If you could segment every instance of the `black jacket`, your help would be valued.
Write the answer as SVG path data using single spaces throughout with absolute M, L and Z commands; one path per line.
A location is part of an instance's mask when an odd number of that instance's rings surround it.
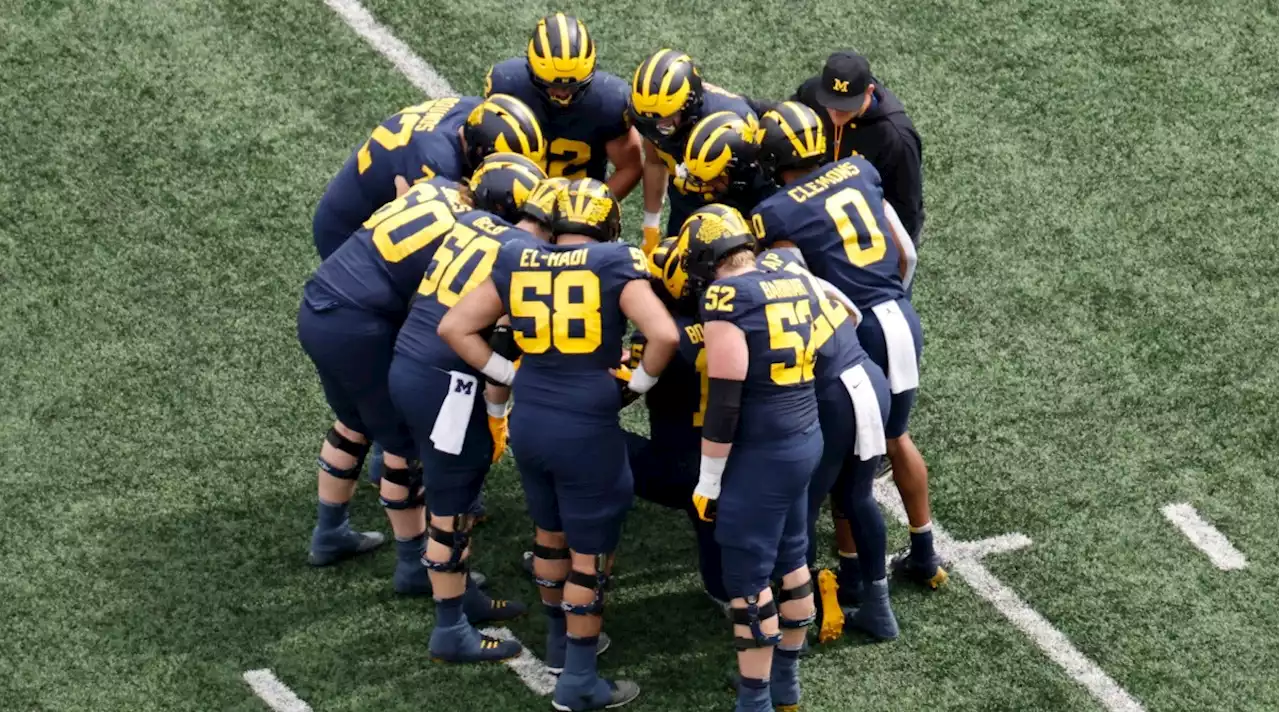
M 876 105 L 837 132 L 824 108 L 817 102 L 816 93 L 821 77 L 815 76 L 801 84 L 791 99 L 805 104 L 814 109 L 823 122 L 828 140 L 828 162 L 847 157 L 856 151 L 874 165 L 880 173 L 885 197 L 894 208 L 913 240 L 918 243 L 925 216 L 923 201 L 921 154 L 921 141 L 899 98 L 875 80 Z

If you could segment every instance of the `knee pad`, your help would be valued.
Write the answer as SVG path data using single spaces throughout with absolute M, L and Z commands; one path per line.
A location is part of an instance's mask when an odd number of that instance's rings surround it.
M 325 435 L 325 441 L 332 446 L 355 457 L 357 461 L 355 465 L 348 469 L 341 469 L 325 461 L 322 457 L 317 459 L 319 468 L 329 475 L 342 480 L 357 480 L 370 447 L 370 443 L 358 443 L 348 439 L 339 433 L 335 428 L 331 427 Z
M 596 559 L 596 571 L 594 575 L 571 570 L 566 581 L 593 591 L 593 601 L 589 604 L 572 604 L 566 601 L 562 602 L 561 606 L 565 613 L 573 615 L 602 615 L 604 608 L 604 600 L 605 590 L 608 583 L 608 576 L 605 572 L 605 567 L 608 558 L 608 554 L 597 554 Z
M 748 650 L 757 648 L 774 647 L 780 643 L 782 639 L 781 633 L 768 635 L 763 632 L 761 622 L 778 616 L 776 604 L 772 600 L 762 605 L 758 604 L 758 595 L 746 596 L 747 608 L 730 608 L 733 624 L 747 626 L 750 630 L 751 638 L 735 636 L 734 642 L 736 650 Z
M 802 599 L 813 594 L 813 587 L 812 578 L 803 584 L 789 589 L 780 589 L 776 600 L 781 604 L 790 601 Z M 816 619 L 816 608 L 811 607 L 809 615 L 804 618 L 794 619 L 783 616 L 779 612 L 779 626 L 784 629 L 801 629 L 809 627 Z
M 559 548 L 549 547 L 535 543 L 533 547 L 533 554 L 535 559 L 552 560 L 566 560 L 570 559 L 570 550 L 567 548 Z M 562 589 L 567 581 L 562 580 L 558 581 L 554 580 L 539 578 L 535 573 L 533 579 L 536 585 L 540 587 L 554 589 Z
M 383 480 L 406 488 L 410 491 L 406 498 L 399 500 L 390 500 L 380 496 L 380 501 L 384 508 L 391 510 L 407 510 L 419 508 L 425 505 L 425 493 L 423 485 L 423 477 L 421 465 L 417 463 L 411 463 L 408 468 L 384 468 Z
M 432 540 L 450 547 L 450 555 L 448 560 L 444 562 L 433 561 L 425 554 L 422 559 L 423 565 L 430 570 L 440 573 L 464 573 L 468 572 L 468 566 L 462 557 L 469 543 L 469 522 L 466 515 L 456 515 L 454 519 L 455 532 L 444 531 L 434 526 L 428 526 L 428 535 Z

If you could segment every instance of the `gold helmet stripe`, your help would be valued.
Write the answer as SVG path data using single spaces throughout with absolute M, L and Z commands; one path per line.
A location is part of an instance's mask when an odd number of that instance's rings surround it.
M 660 64 L 663 64 L 663 59 L 674 50 L 662 49 L 650 59 L 646 67 L 643 83 L 639 85 L 642 94 L 647 96 L 656 93 L 652 88 L 653 77 Z
M 537 42 L 535 45 L 535 54 L 539 57 L 546 57 L 551 54 L 550 41 L 548 35 L 548 30 L 545 18 L 539 21 L 536 34 Z
M 566 16 L 562 13 L 556 13 L 554 16 L 556 20 L 560 42 L 559 47 L 559 55 L 561 59 L 569 59 L 569 53 L 570 43 L 568 22 Z
M 577 27 L 580 43 L 578 59 L 585 60 L 590 57 L 592 49 L 591 42 L 586 25 L 581 20 L 577 20 Z

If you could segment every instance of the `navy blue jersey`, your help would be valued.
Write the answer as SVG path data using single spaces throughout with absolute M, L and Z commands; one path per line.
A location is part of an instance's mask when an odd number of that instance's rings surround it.
M 858 339 L 856 326 L 848 310 L 838 302 L 824 295 L 822 288 L 794 254 L 784 251 L 768 250 L 757 257 L 756 266 L 763 271 L 793 274 L 810 281 L 810 286 L 817 295 L 822 306 L 821 313 L 815 317 L 813 336 L 815 352 L 815 377 L 819 385 L 840 377 L 844 372 L 868 358 Z
M 704 92 L 700 109 L 688 112 L 681 119 L 680 129 L 667 136 L 661 136 L 655 143 L 659 155 L 667 167 L 671 179 L 668 192 L 673 201 L 682 196 L 687 200 L 693 199 L 703 204 L 717 201 L 717 196 L 702 186 L 694 187 L 686 186 L 684 179 L 678 175 L 678 166 L 683 163 L 688 138 L 694 126 L 701 118 L 720 111 L 729 111 L 744 118 L 756 118 L 751 106 L 744 97 L 704 83 Z M 765 190 L 762 183 L 757 189 Z M 744 196 L 725 196 L 731 198 Z
M 900 251 L 890 232 L 891 228 L 883 211 L 883 196 L 878 171 L 861 156 L 852 156 L 821 167 L 788 185 L 760 204 L 752 213 L 752 221 L 763 245 L 767 247 L 780 240 L 788 240 L 798 247 L 813 274 L 828 281 L 843 292 L 864 312 L 877 303 L 906 297 L 899 270 Z
M 630 281 L 649 278 L 647 259 L 639 249 L 619 242 L 560 245 L 545 243 L 509 242 L 500 249 L 491 275 L 510 318 L 515 341 L 524 353 L 513 387 L 515 401 L 552 407 L 566 414 L 615 420 L 621 403 L 619 390 L 609 370 L 619 366 L 627 323 L 620 306 L 621 291 Z
M 451 98 L 429 101 L 406 108 L 381 123 L 364 143 L 353 152 L 340 171 L 329 184 L 317 208 L 313 228 L 313 235 L 322 257 L 327 257 L 377 209 L 395 198 L 394 177 L 402 176 L 411 183 L 438 176 L 459 182 L 467 172 L 459 131 L 468 115 L 482 101 L 475 97 Z
M 458 215 L 458 224 L 440 242 L 434 253 L 410 305 L 409 313 L 400 330 L 395 348 L 396 353 L 448 370 L 473 371 L 436 333 L 442 317 L 462 296 L 489 278 L 501 246 L 511 241 L 522 240 L 533 243 L 537 238 L 482 210 Z
M 307 286 L 308 292 L 318 289 L 351 306 L 400 319 L 407 313 L 409 304 L 437 250 L 455 230 L 484 232 L 482 224 L 493 217 L 461 202 L 455 183 L 442 178 L 434 178 L 414 186 L 403 196 L 384 206 L 372 215 L 359 230 L 317 268 Z
M 822 306 L 807 280 L 797 276 L 753 270 L 743 274 L 715 281 L 707 290 L 701 306 L 703 323 L 719 320 L 731 322 L 744 332 L 749 354 L 748 370 L 743 387 L 741 411 L 735 442 L 759 442 L 779 439 L 804 431 L 818 419 L 814 385 L 815 321 L 822 313 Z
M 676 354 L 663 371 L 660 380 L 644 395 L 649 418 L 651 441 L 665 452 L 697 451 L 700 446 L 701 431 L 707 405 L 708 380 L 701 322 L 694 316 L 672 313 L 680 335 Z M 644 335 L 636 331 L 632 338 L 631 358 L 633 367 L 641 360 L 645 343 Z
M 526 58 L 516 57 L 494 65 L 490 70 L 486 83 L 486 96 L 496 93 L 509 94 L 521 100 L 534 111 L 548 145 L 546 173 L 550 177 L 562 176 L 571 179 L 587 177 L 602 181 L 606 179 L 608 162 L 606 146 L 609 142 L 626 135 L 630 129 L 627 111 L 630 98 L 630 86 L 615 75 L 596 70 L 591 82 L 573 104 L 563 107 L 552 104 L 546 97 L 545 92 L 533 83 Z

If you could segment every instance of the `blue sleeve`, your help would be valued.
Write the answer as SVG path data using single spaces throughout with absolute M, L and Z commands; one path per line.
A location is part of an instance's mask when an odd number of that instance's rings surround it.
M 699 305 L 700 316 L 703 322 L 718 321 L 726 321 L 737 324 L 751 312 L 756 303 L 755 294 L 750 288 L 750 283 L 734 278 L 715 281 L 707 289 Z
M 651 275 L 648 268 L 648 260 L 641 249 L 622 243 L 616 243 L 616 248 L 610 255 L 609 261 L 604 267 L 602 277 L 607 277 L 611 281 L 617 281 L 623 284 L 636 279 L 649 279 Z
M 628 110 L 630 99 L 630 88 L 620 80 L 609 82 L 608 89 L 602 96 L 600 118 L 603 125 L 601 132 L 606 142 L 614 140 L 625 135 L 630 131 L 631 125 Z

